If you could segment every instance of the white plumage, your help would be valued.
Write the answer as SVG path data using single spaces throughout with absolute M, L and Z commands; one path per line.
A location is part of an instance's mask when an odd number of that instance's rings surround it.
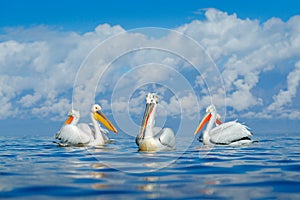
M 214 124 L 218 118 L 217 119 L 218 113 L 217 115 L 216 109 L 214 105 L 209 105 L 206 110 L 206 114 L 200 123 L 196 130 L 194 134 L 196 135 L 204 126 L 207 122 L 208 123 L 205 131 L 203 132 L 202 137 L 202 142 L 207 145 L 237 145 L 248 144 L 253 142 L 251 138 L 254 135 L 250 132 L 248 127 L 238 122 L 237 121 L 237 120 L 224 123 L 220 123 L 220 124 L 213 128 Z
M 158 102 L 158 96 L 154 93 L 149 93 L 146 97 L 146 106 L 141 126 L 140 131 L 136 138 L 136 143 L 139 147 L 139 150 L 144 151 L 151 151 L 168 150 L 172 150 L 176 148 L 176 145 L 174 133 L 172 129 L 168 128 L 164 128 L 154 127 L 155 123 L 155 119 L 156 109 Z
M 116 133 L 117 133 L 117 130 L 107 118 L 102 111 L 101 107 L 97 104 L 92 106 L 90 115 L 91 115 L 92 124 L 83 123 L 77 124 L 80 118 L 79 112 L 75 110 L 71 110 L 68 114 L 68 118 L 60 130 L 55 136 L 56 139 L 60 140 L 59 145 L 64 146 L 91 146 L 104 145 L 109 139 L 107 135 L 109 131 L 99 126 L 99 123 L 96 121 L 99 121 L 105 125 L 108 129 Z

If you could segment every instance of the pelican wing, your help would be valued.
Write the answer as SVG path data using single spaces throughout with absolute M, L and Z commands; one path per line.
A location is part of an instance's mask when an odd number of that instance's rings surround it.
M 159 136 L 159 140 L 161 144 L 169 148 L 170 148 L 174 149 L 176 146 L 175 138 L 174 133 L 172 130 L 173 129 L 168 128 L 164 128 L 163 130 L 162 128 L 158 134 Z
M 90 135 L 84 132 L 76 126 L 72 125 L 66 125 L 61 128 L 61 130 L 56 135 L 56 139 L 58 139 L 62 141 L 63 143 L 67 143 L 73 145 L 75 145 L 86 144 L 90 142 Z
M 212 143 L 219 144 L 229 144 L 233 142 L 248 138 L 252 136 L 252 133 L 247 129 L 250 129 L 246 126 L 237 122 L 238 121 L 233 121 L 225 123 L 224 123 L 218 126 L 211 130 L 210 135 L 210 140 Z
M 106 143 L 109 139 L 108 135 L 109 131 L 107 129 L 103 128 L 100 126 L 99 125 L 100 131 Z
M 94 139 L 96 138 L 95 133 L 95 126 L 94 128 L 93 124 L 80 123 L 78 126 L 79 130 L 80 129 L 88 135 L 90 136 L 90 138 Z M 107 129 L 103 128 L 99 125 L 100 133 L 102 136 L 105 142 L 107 142 L 109 139 L 108 135 L 109 131 Z
M 92 124 L 82 123 L 81 123 L 77 125 L 78 128 L 91 138 L 93 138 L 94 140 L 95 134 L 94 136 L 95 130 Z

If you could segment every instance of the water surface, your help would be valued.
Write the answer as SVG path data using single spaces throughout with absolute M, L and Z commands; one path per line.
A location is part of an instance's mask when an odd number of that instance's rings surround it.
M 222 146 L 208 147 L 204 146 L 196 140 L 192 141 L 177 137 L 177 147 L 176 151 L 148 153 L 138 151 L 133 138 L 119 135 L 116 141 L 103 147 L 92 148 L 78 147 L 59 147 L 53 143 L 53 137 L 0 137 L 0 198 L 7 199 L 11 198 L 16 199 L 116 199 L 124 198 L 137 199 L 233 199 L 300 199 L 300 138 L 297 134 L 272 137 L 268 135 L 263 137 L 256 137 L 260 142 L 248 146 L 238 147 Z

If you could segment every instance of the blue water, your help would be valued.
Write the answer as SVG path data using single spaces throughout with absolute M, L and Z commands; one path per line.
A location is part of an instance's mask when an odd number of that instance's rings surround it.
M 138 152 L 133 138 L 118 135 L 115 142 L 99 148 L 69 147 L 59 147 L 53 143 L 52 137 L 41 138 L 37 137 L 0 137 L 0 199 L 7 199 L 90 199 L 190 199 L 300 199 L 300 136 L 296 134 L 290 135 L 277 135 L 267 134 L 254 138 L 260 141 L 249 146 L 238 147 L 222 146 L 208 147 L 204 146 L 196 140 L 188 141 L 187 139 L 177 138 L 177 147 L 176 151 L 151 153 Z

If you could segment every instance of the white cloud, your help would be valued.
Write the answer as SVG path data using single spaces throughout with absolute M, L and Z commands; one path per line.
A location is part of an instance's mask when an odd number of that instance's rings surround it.
M 260 74 L 268 70 L 276 70 L 276 66 L 278 62 L 284 62 L 292 64 L 289 60 L 299 60 L 300 56 L 299 47 L 300 43 L 299 28 L 300 17 L 296 16 L 285 22 L 277 18 L 272 18 L 262 24 L 255 20 L 253 21 L 248 19 L 244 20 L 239 19 L 235 14 L 231 15 L 210 8 L 205 15 L 207 19 L 202 21 L 196 20 L 179 28 L 179 30 L 184 32 L 204 45 L 207 50 L 222 71 L 222 75 L 227 94 L 227 105 L 232 107 L 238 111 L 243 111 L 255 107 L 266 107 L 269 105 L 264 105 L 264 99 L 254 95 L 253 91 L 259 82 Z M 298 78 L 289 74 L 287 78 L 291 83 L 288 83 L 290 89 L 281 91 L 274 99 L 274 103 L 271 104 L 272 112 L 277 112 L 277 108 L 285 102 L 292 102 L 291 97 L 296 95 L 296 82 L 298 82 Z M 198 84 L 203 84 L 198 78 Z M 293 74 L 299 75 L 295 71 Z M 290 69 L 287 66 L 286 70 Z
M 10 103 L 10 99 L 6 97 L 2 97 L 0 96 L 1 97 L 0 100 L 0 108 L 1 106 L 0 113 L 0 119 L 5 119 L 11 117 L 16 117 L 16 110 L 12 105 L 12 103 Z
M 184 37 L 179 37 L 174 32 L 160 37 L 152 37 L 141 32 L 126 32 L 121 26 L 99 25 L 93 31 L 81 34 L 73 32 L 66 32 L 42 26 L 25 29 L 21 28 L 9 28 L 0 36 L 0 115 L 2 119 L 13 116 L 17 110 L 36 116 L 58 118 L 63 116 L 71 106 L 72 100 L 77 100 L 74 105 L 84 108 L 97 98 L 107 108 L 111 102 L 113 109 L 120 113 L 129 107 L 131 113 L 136 114 L 142 112 L 144 102 L 142 93 L 135 98 L 128 98 L 136 89 L 152 82 L 166 85 L 179 98 L 161 99 L 161 106 L 171 115 L 176 115 L 182 111 L 192 118 L 200 112 L 194 107 L 204 108 L 211 102 L 221 106 L 225 100 L 224 87 L 227 95 L 226 104 L 245 116 L 251 116 L 257 111 L 263 119 L 269 117 L 271 112 L 275 113 L 280 111 L 289 116 L 299 117 L 299 108 L 292 107 L 297 95 L 300 76 L 299 63 L 295 64 L 300 58 L 300 31 L 299 27 L 300 16 L 296 16 L 285 22 L 277 18 L 272 18 L 262 24 L 258 20 L 240 19 L 235 14 L 231 15 L 214 9 L 207 9 L 205 13 L 206 20 L 195 20 L 174 30 L 185 34 L 200 44 L 213 59 L 218 67 L 212 65 L 206 54 L 198 54 L 198 46 L 187 42 Z M 287 71 L 292 67 L 287 67 L 284 72 L 287 76 L 286 88 L 281 88 L 274 97 L 272 102 L 267 106 L 262 96 L 256 96 L 255 90 L 260 80 L 261 73 L 276 69 L 277 62 L 286 63 L 290 66 L 297 66 L 291 71 Z M 120 92 L 119 97 L 111 101 L 102 97 L 113 92 Z M 191 68 L 185 58 L 191 63 L 201 67 L 196 69 L 199 74 L 190 75 Z M 107 66 L 109 66 L 98 85 L 99 77 Z M 72 92 L 75 80 L 75 95 L 72 99 Z M 158 47 L 151 49 L 143 49 L 144 46 Z M 92 56 L 85 60 L 93 48 Z M 119 57 L 115 56 L 125 52 L 128 53 Z M 268 107 L 267 111 L 261 111 L 264 107 Z M 163 97 L 165 91 L 159 91 Z M 192 92 L 198 95 L 199 103 L 196 97 Z M 224 78 L 220 82 L 220 75 Z M 87 67 L 78 68 L 82 65 Z M 136 50 L 127 52 L 126 50 Z
M 26 109 L 26 107 L 30 107 L 36 104 L 38 100 L 40 100 L 42 96 L 39 94 L 31 95 L 29 94 L 24 96 L 19 100 L 20 105 L 21 103 Z
M 54 120 L 64 121 L 66 118 L 68 110 L 70 110 L 71 107 L 70 100 L 65 98 L 62 98 L 58 100 L 47 100 L 43 105 L 42 103 L 41 107 L 37 106 L 33 108 L 32 107 L 31 114 L 32 114 L 38 117 L 43 118 L 48 118 L 50 117 L 48 116 L 53 116 L 49 119 Z
M 64 115 L 71 106 L 71 91 L 79 66 L 90 50 L 102 40 L 110 36 L 111 33 L 120 31 L 120 27 L 108 27 L 107 25 L 97 26 L 94 33 L 87 33 L 83 36 L 73 32 L 65 32 L 55 31 L 50 28 L 44 27 L 36 27 L 27 29 L 19 28 L 15 28 L 18 30 L 6 29 L 6 35 L 1 35 L 0 38 L 7 39 L 0 43 L 0 81 L 1 85 L 0 89 L 2 101 L 1 102 L 1 118 L 11 117 L 13 105 L 24 112 L 29 112 L 27 116 L 34 115 L 41 117 L 47 117 L 47 115 L 58 116 Z M 110 29 L 110 32 L 104 32 L 101 34 L 102 29 Z M 67 102 L 65 98 L 69 99 Z
M 182 117 L 187 118 L 191 120 L 195 120 L 198 115 L 200 111 L 200 107 L 197 100 L 197 96 L 191 93 L 186 93 L 188 94 L 181 93 L 183 94 L 179 94 L 179 96 L 173 96 L 169 99 L 162 99 L 159 104 L 161 105 L 160 108 L 162 110 L 157 113 L 163 116 L 165 115 L 173 117 Z
M 268 106 L 267 110 L 272 112 L 277 110 L 282 112 L 289 104 L 291 104 L 293 99 L 296 95 L 297 90 L 299 85 L 300 79 L 300 61 L 296 63 L 295 68 L 295 69 L 288 74 L 287 79 L 287 87 L 284 91 L 283 89 L 279 91 L 279 93 L 275 96 L 273 97 L 274 101 L 271 105 Z

